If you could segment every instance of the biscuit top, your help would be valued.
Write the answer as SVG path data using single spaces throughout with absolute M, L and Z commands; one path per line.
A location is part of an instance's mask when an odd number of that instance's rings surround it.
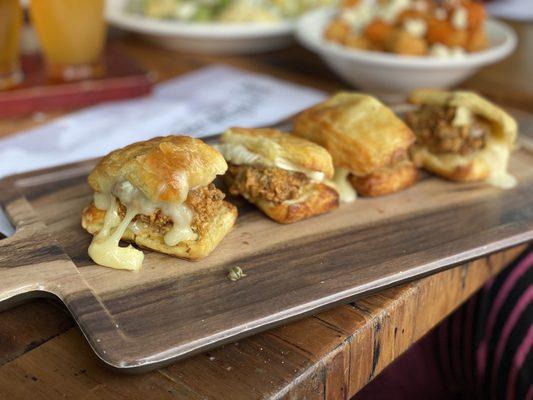
M 230 152 L 227 150 L 227 146 L 234 148 L 242 146 L 249 152 L 248 160 L 242 160 L 252 164 L 258 160 L 269 165 L 276 166 L 283 169 L 323 173 L 326 177 L 330 178 L 333 174 L 333 165 L 331 155 L 322 147 L 309 141 L 281 131 L 276 129 L 264 128 L 251 129 L 243 128 L 231 128 L 222 135 L 221 140 L 221 149 L 229 162 L 240 163 L 232 159 Z
M 160 201 L 180 203 L 186 199 L 189 190 L 208 185 L 215 179 L 216 175 L 223 174 L 227 168 L 227 164 L 221 154 L 213 148 L 202 141 L 188 136 L 166 136 L 135 143 L 114 151 L 103 158 L 90 174 L 88 180 L 91 187 L 97 192 L 110 192 L 115 184 L 127 181 L 137 188 L 150 200 L 155 202 Z
M 375 98 L 366 94 L 345 92 L 336 94 L 324 102 L 305 110 L 296 116 L 294 122 L 294 133 L 321 145 L 331 153 L 335 166 L 346 169 L 359 176 L 367 175 L 379 168 L 389 164 L 401 153 L 405 152 L 415 139 L 414 135 L 407 125 L 388 108 Z
M 445 107 L 453 107 L 465 109 L 474 114 L 483 118 L 491 123 L 491 133 L 493 137 L 503 142 L 510 148 L 512 148 L 516 140 L 518 128 L 516 122 L 511 116 L 498 106 L 473 92 L 465 91 L 447 91 L 427 89 L 420 89 L 411 93 L 408 100 L 413 104 L 422 105 L 426 104 L 431 105 L 439 105 Z

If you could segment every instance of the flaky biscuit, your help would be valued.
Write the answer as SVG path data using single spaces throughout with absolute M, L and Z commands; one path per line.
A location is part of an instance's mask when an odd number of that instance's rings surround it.
M 222 135 L 220 140 L 222 144 L 227 144 L 242 145 L 250 151 L 259 155 L 270 161 L 273 165 L 276 164 L 276 160 L 285 160 L 303 169 L 324 173 L 326 177 L 330 178 L 333 174 L 333 165 L 331 155 L 322 147 L 312 142 L 281 131 L 276 129 L 266 128 L 242 128 L 236 127 L 228 130 Z
M 216 176 L 224 173 L 227 169 L 227 165 L 221 154 L 213 148 L 202 141 L 188 136 L 166 136 L 136 143 L 114 151 L 102 159 L 88 177 L 90 186 L 97 192 L 105 192 L 110 191 L 112 185 L 118 182 L 127 181 L 140 190 L 150 201 L 182 202 L 190 189 L 205 186 L 212 182 Z
M 392 163 L 399 153 L 405 153 L 414 141 L 415 137 L 410 128 L 387 107 L 374 97 L 360 93 L 338 93 L 327 100 L 302 112 L 295 117 L 293 130 L 296 135 L 312 141 L 326 148 L 332 156 L 334 165 L 349 170 L 357 176 L 366 176 L 383 167 Z

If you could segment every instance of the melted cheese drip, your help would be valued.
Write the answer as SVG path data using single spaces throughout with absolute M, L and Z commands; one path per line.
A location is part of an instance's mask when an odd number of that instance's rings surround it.
M 174 246 L 183 241 L 192 240 L 197 240 L 198 236 L 190 227 L 193 217 L 193 212 L 184 204 L 166 204 L 161 204 L 160 208 L 163 213 L 164 214 L 172 219 L 173 225 L 171 229 L 165 234 L 164 239 L 166 245 L 170 246 Z
M 127 247 L 121 247 L 118 245 L 121 238 L 131 221 L 139 211 L 133 208 L 127 210 L 125 218 L 121 221 L 118 212 L 118 205 L 116 200 L 111 194 L 109 200 L 106 205 L 102 197 L 99 198 L 100 205 L 105 205 L 107 209 L 102 229 L 93 239 L 89 247 L 88 252 L 89 256 L 98 264 L 104 266 L 117 269 L 136 270 L 140 270 L 144 258 L 144 254 L 130 245 Z M 116 229 L 111 233 L 112 228 Z
M 342 168 L 335 168 L 335 173 L 332 182 L 339 194 L 339 198 L 341 202 L 346 203 L 353 202 L 357 197 L 357 193 L 348 179 L 350 172 L 349 170 Z
M 504 143 L 494 142 L 489 145 L 480 153 L 486 163 L 490 166 L 491 172 L 490 176 L 486 180 L 486 182 L 494 186 L 504 189 L 509 189 L 515 187 L 517 183 L 516 178 L 507 172 L 507 167 L 510 153 L 508 148 Z M 455 111 L 455 115 L 451 126 L 459 127 L 471 125 L 473 121 L 473 112 L 466 107 L 462 106 L 458 106 Z
M 487 183 L 502 189 L 509 189 L 513 188 L 517 185 L 517 181 L 515 177 L 508 173 L 507 169 L 510 153 L 510 152 L 506 145 L 502 143 L 493 143 L 481 153 L 485 161 L 491 168 L 491 174 L 486 180 Z
M 128 181 L 115 184 L 110 192 L 104 193 L 95 192 L 94 201 L 96 208 L 106 211 L 103 228 L 94 238 L 89 248 L 89 255 L 97 264 L 118 269 L 137 270 L 141 268 L 144 256 L 142 252 L 130 246 L 124 248 L 117 245 L 128 227 L 135 235 L 142 231 L 142 223 L 138 221 L 132 222 L 137 214 L 151 215 L 160 209 L 163 214 L 171 219 L 173 224 L 170 230 L 164 235 L 164 243 L 169 246 L 174 246 L 185 240 L 196 240 L 198 236 L 190 227 L 193 217 L 193 212 L 183 203 L 152 202 Z M 122 221 L 119 219 L 117 197 L 127 208 L 126 215 Z M 114 227 L 115 231 L 111 232 Z
M 234 144 L 224 143 L 215 146 L 223 155 L 227 161 L 237 165 L 251 165 L 272 167 L 273 166 L 285 170 L 304 173 L 307 176 L 312 180 L 318 182 L 322 182 L 326 175 L 320 171 L 315 171 L 308 169 L 302 168 L 294 164 L 283 158 L 278 157 L 273 162 L 260 155 L 249 150 L 244 146 L 240 144 Z
M 197 240 L 197 235 L 192 230 L 190 226 L 193 218 L 193 212 L 183 203 L 184 198 L 180 204 L 163 202 L 153 202 L 146 198 L 141 191 L 136 188 L 129 182 L 125 181 L 115 186 L 113 192 L 120 200 L 124 204 L 129 208 L 132 207 L 138 209 L 141 214 L 148 215 L 154 214 L 158 208 L 162 213 L 171 219 L 173 223 L 172 228 L 165 234 L 164 239 L 165 243 L 169 246 L 176 246 L 180 241 L 191 240 Z

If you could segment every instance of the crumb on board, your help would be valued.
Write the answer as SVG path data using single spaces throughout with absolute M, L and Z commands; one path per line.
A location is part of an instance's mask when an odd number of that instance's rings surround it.
M 230 281 L 234 282 L 246 276 L 246 275 L 242 269 L 242 268 L 238 266 L 233 266 L 229 271 L 227 275 L 227 277 Z

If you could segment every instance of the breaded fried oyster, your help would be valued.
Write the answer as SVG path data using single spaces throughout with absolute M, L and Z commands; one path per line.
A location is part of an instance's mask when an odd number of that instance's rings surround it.
M 459 91 L 417 90 L 410 95 L 409 99 L 411 103 L 418 105 L 417 109 L 407 114 L 405 119 L 416 135 L 417 140 L 412 149 L 413 160 L 418 165 L 433 173 L 455 181 L 485 181 L 503 188 L 515 187 L 516 181 L 507 171 L 507 167 L 509 156 L 517 137 L 517 125 L 513 118 L 497 106 L 473 92 Z
M 333 168 L 331 157 L 325 149 L 308 141 L 274 129 L 259 129 L 231 128 L 222 135 L 220 144 L 216 146 L 224 156 L 229 165 L 228 171 L 224 177 L 230 193 L 234 195 L 241 195 L 260 209 L 273 220 L 282 223 L 290 223 L 329 211 L 338 206 L 338 194 L 336 190 L 324 183 L 326 178 L 332 178 Z
M 136 143 L 114 151 L 102 159 L 89 176 L 88 181 L 94 192 L 94 201 L 82 212 L 82 227 L 95 236 L 89 248 L 89 255 L 97 264 L 118 269 L 138 270 L 142 265 L 143 253 L 131 246 L 119 247 L 119 241 L 124 240 L 152 250 L 182 258 L 194 260 L 207 256 L 231 229 L 237 217 L 237 208 L 224 200 L 224 194 L 213 185 L 212 181 L 227 170 L 227 165 L 220 153 L 200 140 L 185 136 L 167 136 Z
M 414 184 L 418 177 L 418 172 L 408 156 L 408 150 L 414 141 L 415 136 L 403 121 L 396 116 L 393 112 L 374 97 L 360 93 L 339 93 L 325 101 L 301 112 L 294 120 L 294 134 L 312 141 L 324 147 L 331 153 L 335 167 L 334 181 L 339 190 L 342 202 L 353 201 L 358 193 L 364 196 L 379 196 L 402 190 Z

